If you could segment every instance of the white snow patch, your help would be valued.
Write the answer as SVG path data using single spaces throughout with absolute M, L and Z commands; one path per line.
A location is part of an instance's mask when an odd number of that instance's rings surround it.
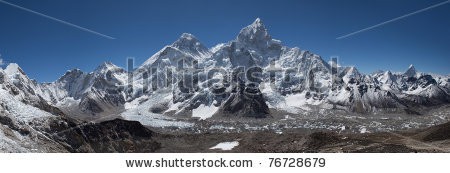
M 226 44 L 223 43 L 219 44 L 215 46 L 210 49 L 210 52 L 214 53 L 218 51 L 224 47 L 225 45 Z
M 69 97 L 65 98 L 57 103 L 56 106 L 59 107 L 74 107 L 74 106 L 79 104 L 80 102 L 80 100 L 76 100 L 72 97 Z
M 366 128 L 367 127 L 364 127 L 360 128 L 360 133 L 362 133 L 363 134 L 368 132 Z
M 214 104 L 212 104 L 209 106 L 207 106 L 203 104 L 202 104 L 197 108 L 192 110 L 193 115 L 191 116 L 194 117 L 198 117 L 202 120 L 212 117 L 217 111 L 219 108 L 220 107 L 215 107 Z
M 153 127 L 162 127 L 160 128 L 169 127 L 188 128 L 192 127 L 194 124 L 192 123 L 174 120 L 167 118 L 162 115 L 154 114 L 145 114 L 141 115 L 137 114 L 123 115 L 122 113 L 122 117 L 126 120 L 138 121 L 143 125 Z
M 239 142 L 238 141 L 234 141 L 232 142 L 224 142 L 220 143 L 215 146 L 210 148 L 211 149 L 218 149 L 226 151 L 231 150 L 235 147 L 239 145 Z
M 293 113 L 299 113 L 299 111 L 309 111 L 312 109 L 308 106 L 316 106 L 321 104 L 323 102 L 320 100 L 315 100 L 312 98 L 308 99 L 304 96 L 307 94 L 303 93 L 299 93 L 301 94 L 297 94 L 287 95 L 284 100 L 284 104 L 280 104 L 276 107 L 288 112 Z
M 292 107 L 296 107 L 301 105 L 304 104 L 306 99 L 305 99 L 304 95 L 300 94 L 294 94 L 292 95 L 288 95 L 285 99 L 287 107 L 288 106 Z
M 268 94 L 273 94 L 274 90 L 273 91 L 271 84 L 269 82 L 265 82 L 267 83 L 264 83 L 264 85 L 261 85 L 261 93 Z M 275 87 L 274 85 L 273 87 Z
M 409 91 L 404 91 L 405 94 L 412 95 L 417 95 L 426 94 L 430 94 L 430 92 L 431 92 L 429 88 L 431 87 L 429 86 L 428 86 L 424 88 L 418 87 L 417 89 Z
M 337 103 L 341 102 L 342 103 L 346 102 L 350 97 L 351 95 L 351 93 L 344 88 L 342 88 L 336 95 L 334 92 L 332 96 L 328 98 L 331 102 Z
M 133 109 L 138 107 L 139 103 L 143 100 L 147 99 L 149 97 L 145 95 L 140 97 L 136 99 L 134 99 L 134 100 L 130 102 L 126 102 L 124 105 L 125 109 Z
M 183 105 L 182 104 L 182 102 L 178 102 L 174 104 L 172 102 L 171 104 L 169 108 L 170 109 L 168 109 L 164 112 L 177 111 L 179 110 L 179 106 Z
M 129 120 L 138 121 L 142 124 L 146 126 L 157 127 L 169 127 L 188 128 L 193 126 L 193 123 L 179 121 L 171 117 L 160 114 L 150 112 L 149 109 L 156 104 L 169 101 L 168 99 L 172 98 L 172 93 L 156 93 L 152 95 L 139 98 L 129 103 L 129 108 L 131 108 L 120 114 L 125 120 Z M 144 99 L 149 99 L 142 103 L 138 104 L 137 102 L 141 101 Z M 177 106 L 172 105 L 172 109 L 177 110 Z M 132 103 L 135 102 L 137 103 Z

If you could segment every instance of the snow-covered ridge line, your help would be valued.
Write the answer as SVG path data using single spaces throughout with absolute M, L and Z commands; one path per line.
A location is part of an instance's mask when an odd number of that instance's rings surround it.
M 449 102 L 450 85 L 449 76 L 420 73 L 412 65 L 403 73 L 394 73 L 387 71 L 363 74 L 355 67 L 337 67 L 323 60 L 321 56 L 296 47 L 292 48 L 283 45 L 281 41 L 272 38 L 262 21 L 259 17 L 251 24 L 241 30 L 234 40 L 209 48 L 205 46 L 192 34 L 184 33 L 176 41 L 157 52 L 135 70 L 130 72 L 109 62 L 103 63 L 92 72 L 87 73 L 77 69 L 68 71 L 55 82 L 41 84 L 28 78 L 25 72 L 16 64 L 10 64 L 6 69 L 2 70 L 4 87 L 25 103 L 37 105 L 44 103 L 59 108 L 65 113 L 77 117 L 90 118 L 98 116 L 118 115 L 138 107 L 146 101 L 139 102 L 135 99 L 156 97 L 161 94 L 171 93 L 171 97 L 165 100 L 164 105 L 159 105 L 155 114 L 185 114 L 202 119 L 227 114 L 249 113 L 233 103 L 253 103 L 244 109 L 252 110 L 252 114 L 268 114 L 268 108 L 294 113 L 300 110 L 311 110 L 310 107 L 337 108 L 358 112 L 371 112 L 393 108 L 407 110 L 417 107 L 444 104 Z M 216 73 L 209 79 L 210 69 L 221 68 L 230 72 L 240 67 L 250 68 L 258 65 L 262 70 L 262 79 L 253 83 L 258 89 L 247 86 L 249 82 L 238 83 L 246 77 L 236 76 L 231 73 L 221 77 Z M 185 78 L 175 75 L 169 78 L 167 72 L 189 72 L 188 77 L 198 76 L 197 83 L 186 83 Z M 180 69 L 180 60 L 189 64 L 198 64 L 197 68 Z M 233 78 L 230 83 L 223 83 L 224 76 Z M 159 91 L 153 91 L 155 83 Z M 169 107 L 178 111 L 169 111 Z M 157 69 L 156 73 L 151 71 Z M 132 80 L 127 78 L 133 76 Z

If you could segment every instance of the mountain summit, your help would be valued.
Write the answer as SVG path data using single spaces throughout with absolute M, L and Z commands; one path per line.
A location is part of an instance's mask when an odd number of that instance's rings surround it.
M 405 76 L 412 77 L 416 76 L 417 72 L 414 66 L 411 64 L 408 69 L 404 74 Z
M 267 30 L 261 20 L 262 19 L 257 18 L 253 23 L 241 29 L 236 39 L 224 44 L 214 47 L 214 52 L 212 56 L 208 58 L 216 62 L 215 65 L 236 67 L 239 66 L 250 67 L 255 65 L 260 66 L 267 66 L 272 60 L 279 59 L 283 48 L 280 41 L 274 39 L 268 34 Z
M 260 18 L 257 18 L 252 24 L 242 29 L 237 37 L 237 41 L 246 44 L 252 44 L 265 43 L 271 40 L 271 36 L 268 34 L 267 30 L 264 25 Z
M 201 43 L 194 35 L 187 33 L 183 33 L 178 40 L 174 42 L 171 46 L 180 50 L 199 57 L 202 56 L 207 55 L 209 52 L 208 48 Z

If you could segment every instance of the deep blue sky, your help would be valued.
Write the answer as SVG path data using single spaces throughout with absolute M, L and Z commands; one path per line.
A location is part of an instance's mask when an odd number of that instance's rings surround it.
M 445 5 L 363 33 L 341 40 L 335 40 L 340 36 L 438 3 L 445 0 L 302 0 L 284 1 L 274 0 L 270 1 L 254 0 L 182 0 L 178 1 L 170 0 L 153 1 L 149 0 L 7 0 L 7 1 L 108 35 L 118 39 L 112 40 L 79 30 L 16 8 L 0 3 L 0 53 L 5 63 L 15 62 L 19 64 L 30 77 L 42 82 L 54 81 L 70 69 L 77 68 L 89 72 L 104 61 L 110 61 L 125 68 L 126 57 L 135 57 L 137 66 L 166 45 L 171 44 L 184 32 L 192 33 L 209 47 L 234 39 L 241 28 L 253 22 L 259 16 L 268 29 L 273 38 L 281 40 L 285 45 L 309 50 L 320 55 L 326 60 L 331 56 L 339 56 L 342 65 L 355 65 L 361 72 L 368 73 L 378 70 L 404 71 L 410 64 L 414 64 L 419 71 L 446 74 L 450 74 L 450 4 Z

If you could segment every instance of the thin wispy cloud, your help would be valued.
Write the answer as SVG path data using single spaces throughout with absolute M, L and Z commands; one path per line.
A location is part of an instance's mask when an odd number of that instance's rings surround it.
M 427 11 L 443 5 L 450 3 L 450 0 L 449 0 L 442 2 L 425 8 L 406 14 L 402 16 L 389 20 L 363 29 L 338 37 L 336 39 L 340 40 L 341 39 L 347 38 L 354 35 L 367 31 L 377 28 L 390 23 L 395 22 L 402 19 Z
M 103 37 L 109 39 L 117 39 L 115 38 L 101 33 L 84 27 L 68 22 L 51 16 L 35 11 L 18 5 L 2 0 L 0 0 L 0 3 L 2 3 L 16 8 L 21 10 L 26 11 L 39 16 L 52 20 L 57 22 L 71 27 L 76 28 L 83 31 L 94 34 L 98 36 Z

